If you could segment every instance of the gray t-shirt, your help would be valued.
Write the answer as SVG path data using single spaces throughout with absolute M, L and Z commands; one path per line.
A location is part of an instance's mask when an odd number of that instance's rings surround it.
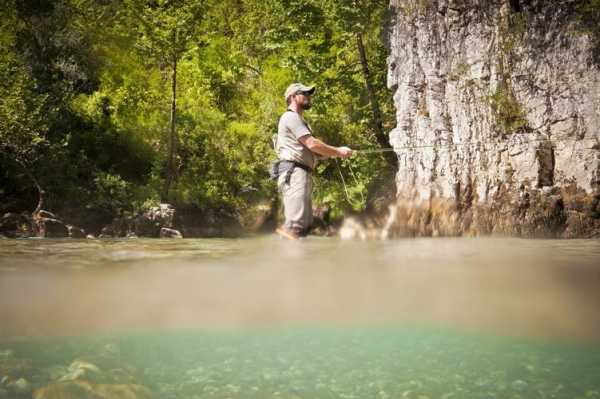
M 281 117 L 279 121 L 276 149 L 279 159 L 299 162 L 311 168 L 315 168 L 317 161 L 317 155 L 311 151 L 299 141 L 301 137 L 312 134 L 311 128 L 298 113 L 287 110 Z

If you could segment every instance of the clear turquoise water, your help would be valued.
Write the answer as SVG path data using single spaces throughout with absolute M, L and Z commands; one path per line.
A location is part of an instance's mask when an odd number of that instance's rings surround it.
M 132 370 L 137 382 L 145 385 L 162 398 L 447 398 L 596 398 L 600 391 L 600 347 L 596 345 L 511 339 L 426 329 L 388 328 L 343 328 L 295 328 L 254 331 L 209 333 L 201 332 L 156 333 L 47 340 L 13 343 L 12 347 L 18 357 L 33 359 L 34 368 L 43 370 L 58 364 L 68 365 L 75 359 L 86 359 L 103 370 L 124 369 Z M 112 349 L 107 356 L 106 347 Z
M 0 241 L 0 373 L 11 376 L 0 385 L 0 398 L 33 397 L 34 391 L 62 378 L 71 362 L 83 359 L 106 373 L 126 370 L 128 381 L 148 387 L 159 398 L 600 398 L 600 242 L 587 240 L 568 241 L 495 239 L 431 239 L 365 243 L 318 239 L 289 243 L 266 237 L 246 240 Z M 20 393 L 8 385 L 21 376 L 32 385 Z M 9 369 L 16 360 L 28 362 L 25 370 Z

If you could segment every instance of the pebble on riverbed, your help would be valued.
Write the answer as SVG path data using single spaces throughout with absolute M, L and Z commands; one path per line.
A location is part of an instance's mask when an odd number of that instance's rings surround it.
M 85 361 L 77 360 L 72 362 L 68 369 L 68 372 L 59 379 L 59 381 L 67 381 L 79 379 L 84 379 L 89 381 L 98 382 L 104 382 L 105 378 L 99 368 L 93 364 Z
M 57 398 L 66 399 L 108 399 L 117 398 L 140 399 L 151 399 L 154 397 L 149 389 L 143 386 L 135 384 L 95 384 L 79 380 L 65 381 L 52 383 L 35 391 L 34 394 L 34 399 L 53 399 Z
M 519 380 L 514 380 L 511 385 L 512 389 L 513 389 L 519 392 L 525 392 L 527 391 L 529 386 L 525 381 Z

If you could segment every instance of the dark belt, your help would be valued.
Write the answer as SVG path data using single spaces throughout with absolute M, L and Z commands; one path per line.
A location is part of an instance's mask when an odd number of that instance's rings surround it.
M 312 173 L 312 169 L 306 165 L 299 162 L 286 160 L 278 160 L 273 162 L 270 175 L 271 175 L 271 179 L 276 180 L 284 173 L 286 174 L 285 181 L 286 185 L 290 183 L 291 176 L 295 168 L 297 167 L 302 169 L 309 173 Z

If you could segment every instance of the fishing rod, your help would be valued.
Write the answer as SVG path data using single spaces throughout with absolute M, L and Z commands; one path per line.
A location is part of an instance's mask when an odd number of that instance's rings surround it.
M 413 149 L 430 148 L 449 148 L 453 146 L 460 146 L 479 145 L 495 143 L 499 144 L 501 142 L 489 140 L 487 141 L 481 141 L 471 142 L 469 141 L 461 143 L 452 143 L 445 145 L 427 144 L 408 146 L 384 148 L 380 149 L 361 149 L 353 150 L 353 153 L 360 154 L 371 154 Z M 551 139 L 545 138 L 522 141 L 511 143 L 514 144 L 524 144 L 544 142 L 549 142 L 551 143 L 558 142 L 579 141 L 594 140 L 598 145 L 599 139 L 595 137 L 592 138 L 583 138 L 579 139 L 575 138 L 567 139 Z M 583 149 L 600 149 L 600 147 L 592 146 L 594 147 Z
M 478 145 L 494 143 L 500 144 L 498 141 L 487 140 L 489 141 L 481 141 L 473 142 L 469 141 L 461 143 L 451 143 L 447 145 L 440 145 L 428 144 L 398 147 L 377 149 L 361 149 L 353 150 L 353 153 L 359 154 L 371 154 L 414 149 L 429 148 L 449 148 L 452 146 L 461 146 Z M 551 142 L 586 141 L 593 140 L 597 143 L 590 148 L 583 148 L 586 149 L 591 149 L 600 150 L 600 140 L 596 137 L 591 138 L 583 138 L 579 139 L 575 138 L 567 139 L 553 139 L 545 138 L 513 142 L 513 144 L 524 144 L 544 142 Z M 363 194 L 359 191 L 360 197 L 360 201 L 352 200 L 338 160 L 336 158 L 336 167 L 341 180 L 347 202 L 354 206 L 358 206 L 365 201 Z M 350 163 L 348 165 L 351 175 L 356 185 L 358 181 Z

